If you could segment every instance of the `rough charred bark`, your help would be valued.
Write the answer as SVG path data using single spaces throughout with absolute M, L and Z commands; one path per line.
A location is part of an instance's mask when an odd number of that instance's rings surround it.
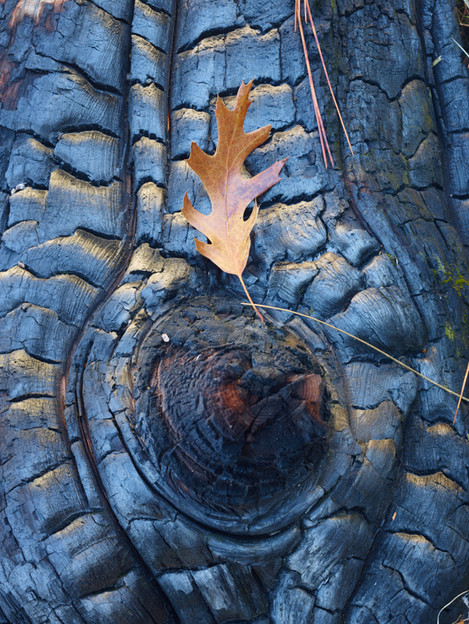
M 452 36 L 457 37 L 452 5 L 444 0 L 347 1 L 316 3 L 314 15 L 356 156 L 350 156 L 335 119 L 311 40 L 312 63 L 337 167 L 324 171 L 299 37 L 294 31 L 293 0 L 119 0 L 1 1 L 0 6 L 0 223 L 3 233 L 0 243 L 0 623 L 5 624 L 242 624 L 429 624 L 440 608 L 469 582 L 469 487 L 466 407 L 452 424 L 457 399 L 343 335 L 287 314 L 269 315 L 265 325 L 238 303 L 245 298 L 238 284 L 195 253 L 192 232 L 180 213 L 186 189 L 197 208 L 207 206 L 202 188 L 185 163 L 192 139 L 208 150 L 216 141 L 213 107 L 217 93 L 230 101 L 242 80 L 255 79 L 247 129 L 272 123 L 272 138 L 247 160 L 251 175 L 288 155 L 282 181 L 264 195 L 245 278 L 254 300 L 308 312 L 376 345 L 445 386 L 459 390 L 467 360 L 469 207 L 469 81 Z

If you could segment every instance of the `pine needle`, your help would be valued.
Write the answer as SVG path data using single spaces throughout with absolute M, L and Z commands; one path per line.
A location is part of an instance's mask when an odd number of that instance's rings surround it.
M 304 34 L 301 15 L 301 0 L 295 0 L 295 33 L 298 25 L 307 69 L 314 111 L 317 123 L 322 153 L 326 170 L 328 167 L 328 159 L 332 166 L 334 166 L 334 162 L 332 157 L 319 106 L 315 89 L 308 55 L 308 51 Z M 350 151 L 354 155 L 353 149 L 336 99 L 332 88 L 314 23 L 309 4 L 309 0 L 303 0 L 304 4 L 304 21 L 306 24 L 309 20 L 329 89 L 343 129 Z
M 451 38 L 452 40 L 461 51 L 469 58 L 469 53 L 455 40 L 452 36 Z
M 352 334 L 329 323 L 307 314 L 279 307 L 261 304 L 242 302 L 242 305 L 252 305 L 255 307 L 280 311 L 285 312 L 311 320 L 336 331 L 353 339 L 379 353 L 402 367 L 435 386 L 454 396 L 458 397 L 459 399 L 469 403 L 469 398 L 462 395 L 463 390 L 459 393 L 453 391 L 441 384 L 433 380 L 377 347 L 366 341 Z M 469 373 L 468 372 L 467 371 L 465 381 Z M 468 370 L 469 372 L 469 363 L 468 365 Z
M 331 85 L 328 73 L 323 57 L 321 48 L 314 23 L 311 13 L 309 5 L 309 0 L 304 0 L 307 8 L 310 22 L 313 33 L 322 65 L 329 89 L 342 127 L 350 150 L 351 154 L 354 155 L 353 149 L 340 110 Z
M 314 110 L 316 118 L 323 157 L 326 170 L 328 167 L 327 155 L 328 156 L 333 167 L 334 165 L 322 120 L 322 118 L 318 103 L 312 75 L 304 33 L 303 27 L 300 14 L 298 14 L 298 20 L 299 28 L 305 59 L 308 75 Z
M 444 606 L 441 608 L 437 615 L 437 624 L 441 623 L 440 622 L 440 616 L 443 611 L 450 606 L 458 599 L 463 596 L 469 593 L 469 590 L 467 590 L 462 592 L 456 596 L 449 602 Z

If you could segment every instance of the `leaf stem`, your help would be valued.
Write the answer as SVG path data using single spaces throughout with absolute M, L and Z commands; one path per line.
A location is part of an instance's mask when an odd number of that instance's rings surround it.
M 429 382 L 439 388 L 450 394 L 459 398 L 459 399 L 469 403 L 469 397 L 461 396 L 464 389 L 465 381 L 461 393 L 454 392 L 443 385 L 426 376 L 394 357 L 379 348 L 364 340 L 348 332 L 322 320 L 307 314 L 279 307 L 261 304 L 254 304 L 248 294 L 249 299 L 251 303 L 249 304 L 242 302 L 242 305 L 251 305 L 255 307 L 257 306 L 261 308 L 275 310 L 285 312 L 312 320 L 318 323 L 352 338 L 379 353 L 397 364 Z M 466 373 L 465 382 L 469 373 L 469 364 Z
M 246 287 L 241 274 L 237 275 L 242 285 L 246 295 L 250 303 L 249 303 L 254 309 L 256 313 L 259 317 L 262 322 L 265 323 L 265 319 L 259 311 L 257 305 L 253 302 L 251 297 Z M 243 303 L 243 305 L 249 305 L 244 303 Z

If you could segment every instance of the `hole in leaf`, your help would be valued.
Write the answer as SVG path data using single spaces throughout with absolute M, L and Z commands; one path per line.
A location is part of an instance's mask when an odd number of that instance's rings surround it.
M 243 215 L 243 221 L 247 221 L 251 215 L 254 208 L 254 201 L 252 201 L 246 208 Z

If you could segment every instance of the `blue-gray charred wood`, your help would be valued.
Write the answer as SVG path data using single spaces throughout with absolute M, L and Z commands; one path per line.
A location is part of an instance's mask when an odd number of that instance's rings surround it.
M 447 388 L 459 391 L 469 356 L 469 76 L 461 57 L 452 0 L 344 0 L 310 3 L 325 57 L 355 155 L 350 153 L 333 108 L 309 26 L 305 26 L 313 76 L 336 166 L 325 171 L 299 33 L 295 31 L 294 0 L 3 0 L 0 11 L 0 624 L 430 624 L 448 601 L 469 586 L 469 459 L 468 410 L 464 402 L 454 424 L 457 399 L 349 336 L 292 314 L 265 310 L 265 325 L 246 305 L 238 279 L 223 273 L 196 252 L 191 228 L 180 213 L 185 191 L 200 211 L 210 212 L 208 196 L 186 162 L 192 140 L 209 153 L 218 143 L 214 111 L 218 93 L 230 107 L 241 82 L 254 81 L 245 130 L 271 124 L 272 136 L 245 161 L 249 176 L 288 156 L 281 182 L 263 194 L 244 279 L 255 301 L 309 314 L 373 345 Z M 441 624 L 456 620 L 443 612 Z

